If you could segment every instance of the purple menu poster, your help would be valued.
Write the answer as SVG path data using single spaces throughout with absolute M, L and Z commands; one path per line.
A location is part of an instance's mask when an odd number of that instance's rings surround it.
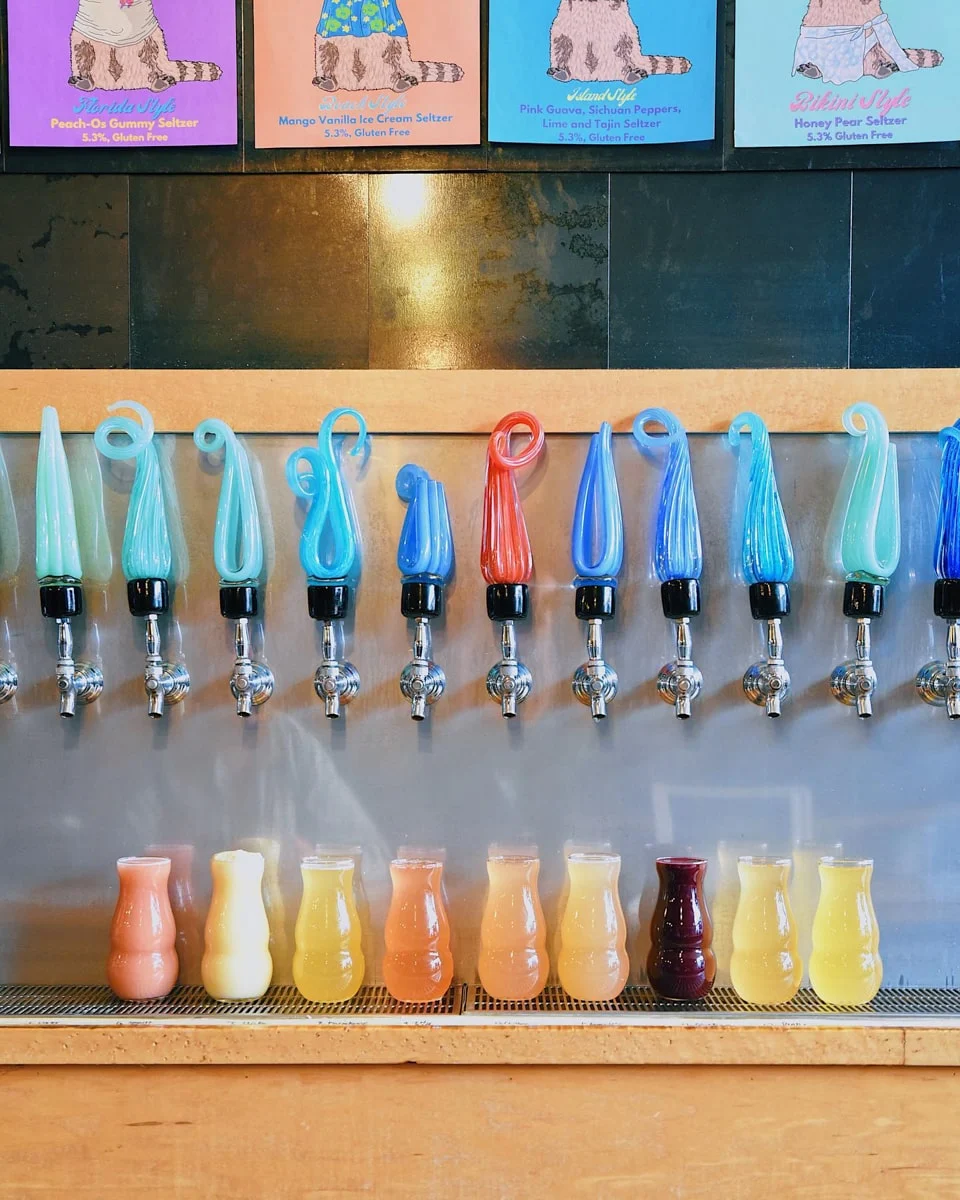
M 232 0 L 49 0 L 8 0 L 8 39 L 10 142 L 11 146 L 143 148 L 237 144 L 236 8 Z

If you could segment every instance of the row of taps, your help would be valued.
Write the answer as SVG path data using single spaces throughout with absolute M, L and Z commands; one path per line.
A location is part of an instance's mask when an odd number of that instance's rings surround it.
M 900 560 L 900 526 L 897 455 L 881 413 L 871 404 L 856 403 L 842 414 L 852 441 L 828 534 L 844 579 L 843 614 L 857 622 L 855 658 L 834 668 L 831 694 L 863 718 L 870 717 L 877 678 L 871 656 L 871 624 L 883 612 L 884 592 Z M 334 432 L 339 420 L 349 416 L 359 427 L 350 455 L 369 451 L 366 421 L 356 409 L 333 409 L 320 424 L 317 445 L 297 449 L 286 462 L 287 484 L 307 508 L 298 553 L 307 578 L 307 612 L 322 626 L 321 659 L 313 683 L 328 718 L 337 718 L 360 689 L 360 673 L 341 656 L 342 630 L 359 577 L 360 530 L 352 497 L 340 467 L 344 438 Z M 529 615 L 533 555 L 517 487 L 517 473 L 535 464 L 546 444 L 542 423 L 529 412 L 510 412 L 495 426 L 487 446 L 480 561 L 489 619 L 500 624 L 501 658 L 488 672 L 485 687 L 505 718 L 513 718 L 533 687 L 531 673 L 518 657 L 516 623 Z M 170 609 L 172 553 L 152 416 L 141 404 L 121 401 L 95 431 L 94 444 L 105 457 L 136 461 L 121 554 L 131 614 L 144 619 L 147 712 L 157 718 L 188 694 L 191 680 L 184 664 L 163 659 L 158 618 Z M 743 693 L 771 717 L 779 717 L 790 690 L 781 622 L 789 613 L 794 557 L 765 423 L 749 411 L 732 421 L 727 437 L 740 456 L 735 510 L 742 525 L 742 569 L 752 616 L 765 627 L 766 655 L 743 675 Z M 692 657 L 691 619 L 701 611 L 701 535 L 686 431 L 672 412 L 649 407 L 634 419 L 633 436 L 642 453 L 663 460 L 653 564 L 660 583 L 663 614 L 675 627 L 676 656 L 659 671 L 656 690 L 682 720 L 690 717 L 704 680 Z M 603 657 L 603 625 L 615 617 L 617 585 L 624 553 L 623 523 L 609 422 L 591 437 L 577 495 L 571 540 L 576 617 L 586 625 L 587 659 L 573 674 L 572 692 L 598 721 L 619 690 L 617 672 Z M 193 438 L 202 453 L 223 453 L 223 474 L 214 535 L 214 559 L 220 578 L 220 611 L 235 624 L 236 657 L 229 683 L 239 717 L 249 717 L 275 690 L 274 674 L 251 654 L 250 621 L 257 616 L 264 555 L 256 495 L 247 451 L 226 422 L 211 418 L 198 425 Z M 103 692 L 103 676 L 96 664 L 74 660 L 72 620 L 83 611 L 82 569 L 71 481 L 56 409 L 43 411 L 37 471 L 37 567 L 42 614 L 57 622 L 60 714 L 68 718 Z M 400 690 L 418 722 L 445 692 L 445 673 L 432 659 L 430 622 L 440 615 L 455 556 L 445 487 L 420 466 L 407 464 L 397 473 L 396 491 L 407 507 L 396 556 L 401 578 L 401 614 L 413 623 L 413 657 L 400 674 Z M 945 660 L 926 664 L 915 678 L 921 698 L 960 718 L 960 421 L 941 431 L 941 495 L 936 539 L 934 611 L 948 622 Z M 15 694 L 18 681 L 13 665 L 0 663 L 0 703 Z M 527 440 L 518 448 L 511 442 L 526 430 Z

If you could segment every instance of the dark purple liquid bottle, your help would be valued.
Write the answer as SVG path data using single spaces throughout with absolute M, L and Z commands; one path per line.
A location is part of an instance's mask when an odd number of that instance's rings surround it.
M 702 887 L 707 865 L 706 860 L 686 857 L 665 857 L 656 859 L 659 887 L 657 903 L 651 922 L 651 949 L 646 963 L 650 985 L 660 998 L 678 1001 L 692 1001 L 702 998 L 711 990 L 716 973 L 716 960 L 712 948 L 712 924 L 703 898 Z

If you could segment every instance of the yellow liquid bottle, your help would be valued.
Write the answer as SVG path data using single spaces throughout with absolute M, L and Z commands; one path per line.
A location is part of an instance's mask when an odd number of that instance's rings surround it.
M 532 999 L 544 989 L 549 972 L 545 921 L 538 890 L 539 858 L 528 855 L 491 855 L 487 862 L 489 892 L 481 923 L 481 948 L 478 963 L 479 978 L 487 993 L 497 999 L 518 1001 Z
M 273 967 L 269 949 L 269 927 L 261 890 L 264 868 L 263 855 L 242 850 L 215 853 L 211 861 L 213 892 L 205 926 L 205 947 L 201 965 L 201 975 L 204 987 L 213 999 L 225 1001 L 256 999 L 263 995 L 270 985 Z
M 572 853 L 567 858 L 569 889 L 562 922 L 558 971 L 561 984 L 571 997 L 585 1001 L 602 1002 L 618 996 L 627 982 L 629 962 L 626 950 L 626 926 L 618 891 L 621 856 L 607 853 Z
M 738 995 L 750 1004 L 770 1006 L 788 1003 L 798 992 L 802 978 L 802 965 L 799 957 L 797 928 L 791 908 L 788 891 L 790 860 L 757 856 L 740 856 L 738 864 L 740 894 L 732 929 L 731 982 Z
M 879 929 L 870 894 L 873 861 L 869 859 L 843 859 L 823 857 L 819 866 L 821 890 L 812 930 L 812 950 L 809 969 L 811 983 L 818 997 L 826 1003 L 841 1006 L 864 1005 L 874 998 L 882 983 L 882 963 L 879 953 Z
M 293 980 L 304 998 L 316 1003 L 341 1003 L 353 997 L 362 985 L 365 967 L 362 945 L 362 930 L 355 899 L 353 878 L 356 863 L 352 857 L 339 858 L 309 857 L 301 861 L 303 893 L 295 929 L 295 951 L 293 959 Z

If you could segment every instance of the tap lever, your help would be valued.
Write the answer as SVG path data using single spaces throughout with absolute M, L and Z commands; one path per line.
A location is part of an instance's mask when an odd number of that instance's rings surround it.
M 253 661 L 251 657 L 249 625 L 249 618 L 244 616 L 236 619 L 235 635 L 236 657 L 230 681 L 231 692 L 235 699 L 237 715 L 241 717 L 251 717 L 253 707 L 263 705 L 273 694 L 275 681 L 272 671 L 262 662 Z
M 884 602 L 883 585 L 861 581 L 848 581 L 845 586 L 843 607 L 844 615 L 857 620 L 854 660 L 838 665 L 831 674 L 831 690 L 835 699 L 848 706 L 856 708 L 857 717 L 865 719 L 872 716 L 872 696 L 877 687 L 878 680 L 872 661 L 871 634 L 871 622 L 882 615 Z
M 332 720 L 341 717 L 341 705 L 349 703 L 359 692 L 360 678 L 357 670 L 351 663 L 337 659 L 338 643 L 334 620 L 325 618 L 322 629 L 321 662 L 315 673 L 314 687 L 318 696 L 324 703 L 324 715 Z M 346 612 L 346 600 L 342 609 Z
M 488 673 L 486 683 L 488 694 L 494 699 L 500 701 L 502 717 L 509 719 L 516 717 L 518 705 L 526 699 L 532 689 L 532 676 L 527 667 L 517 660 L 515 628 L 513 620 L 504 620 L 501 624 L 501 660 Z
M 103 675 L 98 667 L 90 663 L 74 661 L 72 618 L 83 612 L 83 593 L 79 583 L 59 584 L 44 584 L 40 586 L 41 610 L 44 616 L 56 620 L 58 651 L 56 670 L 60 716 L 68 719 L 76 716 L 76 703 L 88 704 L 96 700 L 103 691 Z
M 401 692 L 410 702 L 412 720 L 420 721 L 425 719 L 427 707 L 436 703 L 443 694 L 446 682 L 444 673 L 440 667 L 431 660 L 431 637 L 429 621 L 426 617 L 416 617 L 412 661 L 403 669 L 400 679 Z
M 190 676 L 184 665 L 164 661 L 161 654 L 161 643 L 157 613 L 151 612 L 146 615 L 145 628 L 146 653 L 144 675 L 144 684 L 148 702 L 147 709 L 149 717 L 158 718 L 163 715 L 166 703 L 175 704 L 183 700 L 190 690 Z

